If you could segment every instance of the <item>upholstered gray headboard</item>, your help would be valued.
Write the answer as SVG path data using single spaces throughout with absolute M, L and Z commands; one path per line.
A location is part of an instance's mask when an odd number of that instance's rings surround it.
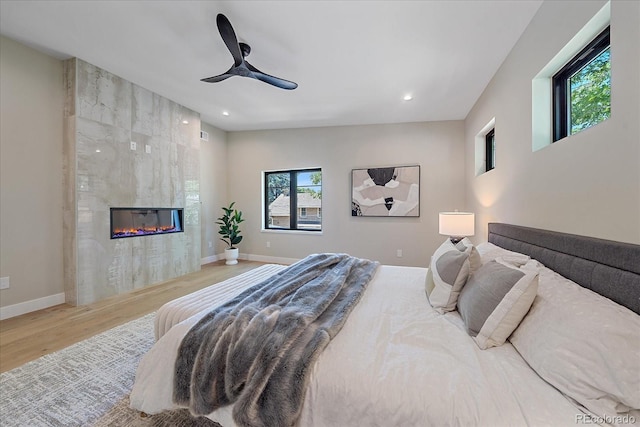
M 488 241 L 509 250 L 526 254 L 565 277 L 610 299 L 640 314 L 640 245 L 612 241 L 520 226 L 498 223 L 489 223 Z

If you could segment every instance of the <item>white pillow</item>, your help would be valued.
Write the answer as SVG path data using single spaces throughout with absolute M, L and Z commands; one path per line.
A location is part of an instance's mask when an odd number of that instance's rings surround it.
M 588 289 L 582 287 L 547 268 L 541 268 L 538 295 L 528 314 L 510 338 L 511 343 L 534 370 L 544 379 L 566 395 L 599 417 L 614 417 L 626 413 L 631 409 L 640 409 L 640 316 L 624 307 Z
M 531 258 L 527 255 L 505 249 L 493 244 L 489 242 L 484 242 L 476 246 L 481 259 L 481 263 L 484 264 L 490 261 L 496 260 L 497 257 L 509 263 L 517 266 L 521 266 L 528 262 Z
M 471 251 L 469 257 L 471 272 L 476 271 L 482 264 L 482 260 L 480 254 L 477 249 L 472 243 L 469 238 L 465 237 L 459 242 L 455 245 L 459 250 L 464 251 L 471 248 Z
M 467 330 L 481 349 L 502 345 L 516 328 L 527 313 L 536 296 L 538 285 L 538 271 L 534 269 L 523 270 L 495 261 L 486 263 L 471 275 L 459 296 L 458 303 L 458 310 L 466 326 Z
M 435 252 L 431 259 L 425 282 L 425 290 L 430 303 L 439 313 L 455 310 L 459 293 L 472 271 L 472 267 L 479 265 L 479 256 L 474 246 L 462 241 L 455 246 L 448 238 Z

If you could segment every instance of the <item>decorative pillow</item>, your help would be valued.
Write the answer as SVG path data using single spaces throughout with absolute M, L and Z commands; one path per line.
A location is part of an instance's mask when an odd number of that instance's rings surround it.
M 614 417 L 629 413 L 630 409 L 640 409 L 640 316 L 628 309 L 569 280 L 546 267 L 540 270 L 538 295 L 527 316 L 509 339 L 513 345 L 527 362 L 541 377 L 592 413 L 603 418 Z
M 471 272 L 476 271 L 482 264 L 481 256 L 477 249 L 472 243 L 469 238 L 465 237 L 454 245 L 461 251 L 465 251 L 471 248 L 471 251 L 469 257 Z
M 458 310 L 469 333 L 481 349 L 502 345 L 517 327 L 529 310 L 536 296 L 538 285 L 538 270 L 528 270 L 524 271 L 495 261 L 491 261 L 485 264 L 472 274 L 460 294 L 458 302 Z
M 531 258 L 527 255 L 505 249 L 493 244 L 489 242 L 483 242 L 477 246 L 477 250 L 481 258 L 481 263 L 483 264 L 493 260 L 499 257 L 504 260 L 512 264 L 520 266 L 528 262 Z
M 466 282 L 469 275 L 473 270 L 472 266 L 479 265 L 479 256 L 473 245 L 460 242 L 455 246 L 448 238 L 435 252 L 431 260 L 425 283 L 425 289 L 430 303 L 438 312 L 442 313 L 455 310 L 456 304 L 460 291 Z

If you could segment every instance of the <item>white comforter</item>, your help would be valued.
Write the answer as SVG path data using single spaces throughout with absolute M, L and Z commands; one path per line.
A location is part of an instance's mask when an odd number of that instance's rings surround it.
M 454 312 L 442 316 L 431 308 L 425 295 L 424 284 L 426 269 L 410 267 L 381 266 L 342 330 L 319 357 L 312 373 L 299 425 L 319 427 L 378 426 L 575 426 L 579 410 L 532 370 L 509 343 L 486 350 L 480 350 L 464 330 L 460 317 Z M 178 408 L 172 401 L 173 369 L 178 347 L 183 336 L 208 310 L 205 310 L 170 328 L 142 359 L 130 398 L 132 408 L 151 414 Z M 225 427 L 234 427 L 230 407 L 224 407 L 207 416 Z

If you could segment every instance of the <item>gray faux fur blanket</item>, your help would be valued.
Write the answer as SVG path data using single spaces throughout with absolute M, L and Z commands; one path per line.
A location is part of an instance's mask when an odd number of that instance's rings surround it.
M 345 254 L 314 254 L 290 266 L 268 279 L 248 289 L 203 317 L 186 335 L 181 344 L 175 366 L 174 402 L 189 407 L 193 415 L 205 415 L 224 405 L 234 403 L 233 416 L 238 426 L 293 426 L 299 418 L 309 378 L 310 369 L 320 353 L 343 326 L 349 314 L 360 298 L 378 266 L 377 262 L 355 258 Z

